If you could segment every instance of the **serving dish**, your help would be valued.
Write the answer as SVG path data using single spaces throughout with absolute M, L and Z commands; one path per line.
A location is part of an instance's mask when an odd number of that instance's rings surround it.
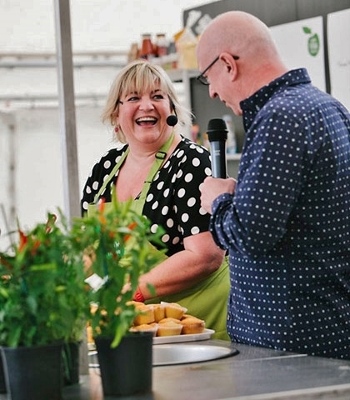
M 192 334 L 183 334 L 171 336 L 159 336 L 153 338 L 153 344 L 156 345 L 160 344 L 179 343 L 198 341 L 201 341 L 210 339 L 211 337 L 215 332 L 214 330 L 210 329 L 204 329 L 204 331 L 200 333 Z M 94 351 L 96 350 L 95 345 L 94 343 L 88 343 L 88 350 L 90 351 Z
M 204 331 L 200 333 L 194 334 L 184 334 L 173 336 L 159 336 L 153 338 L 153 344 L 158 345 L 156 344 L 178 343 L 196 341 L 209 340 L 215 332 L 214 330 L 210 329 L 204 329 Z

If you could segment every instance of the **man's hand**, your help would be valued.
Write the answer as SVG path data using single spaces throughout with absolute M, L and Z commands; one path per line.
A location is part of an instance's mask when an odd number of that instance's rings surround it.
M 212 213 L 211 207 L 214 200 L 221 194 L 226 193 L 233 194 L 235 190 L 236 184 L 236 180 L 232 178 L 223 179 L 219 178 L 207 177 L 199 187 L 201 194 L 201 205 L 208 213 Z

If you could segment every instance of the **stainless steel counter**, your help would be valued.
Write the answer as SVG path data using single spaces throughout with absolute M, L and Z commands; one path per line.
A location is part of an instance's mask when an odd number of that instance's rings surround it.
M 350 400 L 350 361 L 345 361 L 308 356 L 242 345 L 238 345 L 216 340 L 196 342 L 201 345 L 209 345 L 232 346 L 238 350 L 239 354 L 227 358 L 205 362 L 170 366 L 158 366 L 153 368 L 153 392 L 147 395 L 128 397 L 128 400 L 205 400 L 221 399 L 248 400 L 319 399 L 328 400 L 337 399 Z M 81 376 L 81 384 L 64 388 L 64 400 L 102 400 L 103 397 L 98 369 L 90 369 L 90 375 Z M 0 399 L 6 399 L 6 396 L 0 396 Z

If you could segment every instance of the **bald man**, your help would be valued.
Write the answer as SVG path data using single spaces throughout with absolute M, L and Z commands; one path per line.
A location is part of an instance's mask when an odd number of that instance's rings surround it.
M 210 97 L 219 99 L 236 114 L 243 117 L 245 137 L 237 180 L 208 177 L 200 187 L 202 207 L 212 214 L 210 226 L 213 237 L 219 246 L 229 251 L 231 287 L 227 328 L 232 341 L 259 346 L 319 356 L 350 359 L 350 116 L 348 110 L 335 99 L 313 86 L 305 68 L 289 70 L 282 60 L 267 26 L 254 16 L 243 12 L 233 11 L 218 15 L 201 35 L 197 49 L 198 66 L 202 72 L 197 79 L 208 86 Z

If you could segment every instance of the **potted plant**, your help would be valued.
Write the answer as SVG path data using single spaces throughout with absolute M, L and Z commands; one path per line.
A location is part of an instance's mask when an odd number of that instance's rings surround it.
M 0 253 L 0 342 L 7 389 L 13 399 L 60 399 L 62 383 L 62 345 L 78 338 L 78 332 L 82 333 L 87 319 L 88 304 L 81 261 L 71 246 L 69 230 L 62 214 L 60 224 L 54 214 L 49 213 L 46 222 L 37 224 L 29 233 L 18 227 L 19 240 L 5 253 Z M 28 360 L 29 366 L 25 364 Z
M 103 390 L 105 395 L 126 395 L 136 392 L 151 390 L 152 380 L 152 333 L 133 333 L 129 331 L 137 314 L 140 313 L 132 301 L 133 297 L 138 285 L 139 276 L 147 271 L 164 258 L 164 252 L 155 249 L 154 244 L 161 243 L 160 238 L 162 232 L 160 228 L 155 232 L 151 232 L 151 226 L 148 219 L 133 211 L 131 202 L 118 203 L 114 193 L 111 203 L 100 202 L 96 207 L 95 211 L 84 218 L 73 221 L 72 234 L 74 245 L 77 251 L 85 251 L 89 261 L 88 276 L 87 281 L 91 284 L 90 291 L 90 300 L 94 305 L 91 317 L 91 324 L 100 366 Z M 141 349 L 136 347 L 140 341 Z M 120 355 L 122 360 L 117 360 Z M 105 362 L 104 353 L 107 358 Z

